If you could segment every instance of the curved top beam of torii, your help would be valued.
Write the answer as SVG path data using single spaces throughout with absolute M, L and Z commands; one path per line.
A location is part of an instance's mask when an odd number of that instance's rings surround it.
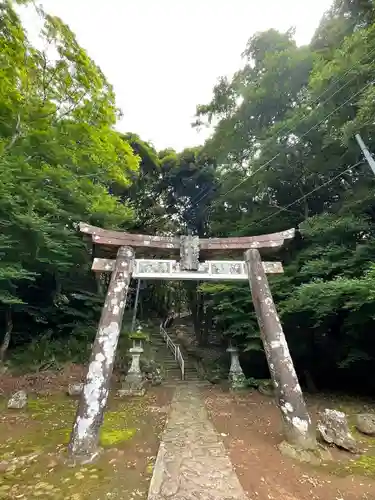
M 167 249 L 180 249 L 181 241 L 179 237 L 155 236 L 129 233 L 104 229 L 80 222 L 79 227 L 80 232 L 91 236 L 94 244 L 110 247 L 130 246 L 135 247 Z M 295 228 L 284 231 L 256 236 L 244 237 L 214 238 L 205 238 L 199 239 L 199 246 L 200 250 L 219 250 L 224 251 L 229 250 L 265 249 L 267 248 L 276 250 L 281 248 L 285 242 L 294 238 L 295 234 Z

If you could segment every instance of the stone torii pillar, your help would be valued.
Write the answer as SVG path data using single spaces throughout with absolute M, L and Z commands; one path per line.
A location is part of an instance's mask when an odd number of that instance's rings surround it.
M 245 252 L 245 256 L 253 302 L 259 325 L 262 340 L 271 376 L 274 386 L 279 408 L 281 412 L 285 436 L 289 443 L 304 449 L 316 449 L 316 441 L 315 432 L 304 399 L 285 337 L 282 326 L 277 313 L 259 251 L 255 249 L 251 249 Z
M 104 413 L 108 397 L 116 350 L 121 327 L 128 289 L 133 269 L 134 257 L 134 252 L 132 248 L 124 246 L 120 246 L 117 252 L 117 256 L 112 274 L 100 320 L 85 381 L 68 447 L 68 452 L 71 458 L 84 462 L 90 462 L 98 454 L 99 432 L 104 419 Z

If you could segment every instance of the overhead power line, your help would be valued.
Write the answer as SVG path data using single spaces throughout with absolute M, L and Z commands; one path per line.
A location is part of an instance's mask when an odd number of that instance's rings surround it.
M 364 85 L 360 90 L 353 94 L 340 105 L 338 106 L 321 120 L 316 124 L 308 129 L 299 139 L 302 139 L 313 130 L 317 128 L 329 118 L 336 112 L 342 108 L 347 104 L 354 98 L 362 92 L 368 87 L 375 82 L 371 81 Z M 221 198 L 225 197 L 246 182 L 257 173 L 264 168 L 281 155 L 281 151 L 272 158 L 262 165 L 252 173 L 248 176 L 243 179 L 237 184 L 231 188 L 218 198 L 218 200 L 213 205 L 217 204 L 217 203 Z M 209 208 L 207 207 L 203 212 Z
M 372 56 L 375 52 L 375 48 L 368 53 L 364 55 L 360 60 L 355 62 L 343 75 L 336 77 L 326 89 L 316 98 L 308 104 L 312 106 L 315 104 L 335 85 L 351 72 L 352 69 L 360 65 L 364 59 Z M 340 87 L 323 102 L 322 105 L 326 104 L 328 102 L 338 93 L 350 83 L 356 79 L 357 75 L 354 75 L 350 80 Z M 197 204 L 201 202 L 205 198 L 214 190 L 212 188 L 200 198 L 200 194 L 198 194 L 192 202 L 192 204 L 196 203 Z M 254 175 L 260 170 L 264 168 L 281 154 L 280 152 L 270 160 L 264 164 L 252 174 L 248 178 L 252 177 Z M 279 138 L 285 131 L 288 133 L 293 133 L 293 129 L 288 129 L 286 124 L 279 132 Z M 300 123 L 306 120 L 311 114 L 313 110 L 312 110 L 303 117 Z M 223 195 L 225 196 L 231 192 L 238 187 L 241 183 L 238 184 L 238 185 Z M 301 139 L 311 131 L 313 129 L 309 129 L 301 138 Z M 329 115 L 324 119 L 326 119 L 331 115 Z M 243 182 L 244 182 L 248 179 L 246 178 Z M 374 63 L 374 60 L 370 61 Z M 317 126 L 321 125 L 319 123 Z
M 281 209 L 257 222 L 255 224 L 261 224 L 274 217 L 283 211 L 287 210 L 294 205 L 305 199 L 314 193 L 333 182 L 353 169 L 360 165 L 366 162 L 362 160 L 348 167 L 337 175 L 315 188 L 306 194 L 302 196 L 285 207 L 282 207 Z

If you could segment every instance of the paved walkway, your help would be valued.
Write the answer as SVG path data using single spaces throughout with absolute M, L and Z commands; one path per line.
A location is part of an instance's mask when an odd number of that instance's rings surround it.
M 177 386 L 167 424 L 160 446 L 149 491 L 148 500 L 247 500 L 247 499 L 225 450 L 224 446 L 209 419 L 197 387 L 187 384 Z

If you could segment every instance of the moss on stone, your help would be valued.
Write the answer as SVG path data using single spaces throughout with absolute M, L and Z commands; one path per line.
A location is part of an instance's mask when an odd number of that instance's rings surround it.
M 135 332 L 131 334 L 130 333 L 129 338 L 132 340 L 142 340 L 148 342 L 150 341 L 150 335 L 144 332 Z

